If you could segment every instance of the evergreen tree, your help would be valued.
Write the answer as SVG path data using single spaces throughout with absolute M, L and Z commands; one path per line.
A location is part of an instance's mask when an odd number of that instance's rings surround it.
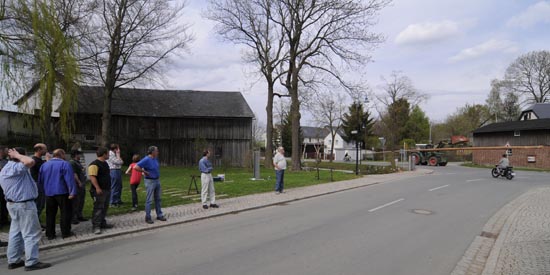
M 384 136 L 386 140 L 386 148 L 399 147 L 399 142 L 404 139 L 406 139 L 408 134 L 407 130 L 406 125 L 409 119 L 410 113 L 410 105 L 408 101 L 404 98 L 400 98 L 388 106 L 387 113 L 382 117 L 382 121 L 384 125 Z
M 362 148 L 365 148 L 366 141 L 368 140 L 368 137 L 372 135 L 373 119 L 369 111 L 368 110 L 364 110 L 362 104 L 355 102 L 348 108 L 348 112 L 344 114 L 343 118 L 342 127 L 345 134 L 344 140 L 347 142 L 357 142 L 361 143 Z M 352 131 L 358 131 L 357 134 L 352 134 Z

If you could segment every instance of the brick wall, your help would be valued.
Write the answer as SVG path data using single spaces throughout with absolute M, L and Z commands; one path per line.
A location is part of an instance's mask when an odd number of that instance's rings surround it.
M 512 149 L 512 154 L 513 155 L 509 156 L 510 165 L 516 167 L 520 167 L 541 168 L 550 169 L 550 146 L 546 146 L 539 149 Z M 498 150 L 473 150 L 472 155 L 472 159 L 473 163 L 483 165 L 496 165 L 502 156 L 505 152 L 505 150 L 500 149 Z M 535 157 L 535 162 L 533 163 L 528 162 L 528 157 Z

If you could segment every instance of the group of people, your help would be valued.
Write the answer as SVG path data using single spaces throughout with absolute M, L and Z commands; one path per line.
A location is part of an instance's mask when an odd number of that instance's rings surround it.
M 88 178 L 91 184 L 89 191 L 93 200 L 92 221 L 92 230 L 94 234 L 101 234 L 103 229 L 113 228 L 112 224 L 107 223 L 106 217 L 109 206 L 117 207 L 123 203 L 121 199 L 122 187 L 122 176 L 121 169 L 123 162 L 118 144 L 112 144 L 110 149 L 99 147 L 96 152 L 97 158 L 88 165 L 87 172 L 81 163 L 81 151 L 73 150 L 70 155 L 71 160 L 67 161 L 64 149 L 57 149 L 50 154 L 46 145 L 39 143 L 34 146 L 34 153 L 32 157 L 28 157 L 24 148 L 19 147 L 11 149 L 0 145 L 0 225 L 10 224 L 9 241 L 0 243 L 0 245 L 7 245 L 8 270 L 25 266 L 25 270 L 36 270 L 46 268 L 52 265 L 38 261 L 38 248 L 41 237 L 41 231 L 45 227 L 45 235 L 49 240 L 56 239 L 56 221 L 58 209 L 60 213 L 60 226 L 62 239 L 72 236 L 71 225 L 87 220 L 82 213 L 86 195 L 86 182 Z M 147 151 L 147 156 L 142 159 L 136 153 L 133 157 L 126 174 L 130 174 L 130 183 L 132 194 L 132 210 L 137 210 L 138 204 L 137 188 L 143 176 L 146 190 L 145 215 L 145 223 L 154 224 L 151 214 L 151 205 L 154 199 L 156 219 L 160 221 L 167 221 L 161 207 L 160 165 L 158 160 L 159 150 L 157 146 L 150 146 Z M 205 150 L 198 164 L 201 175 L 201 202 L 204 209 L 220 207 L 215 202 L 215 192 L 212 174 L 213 167 L 210 158 L 210 151 Z M 283 192 L 286 163 L 284 156 L 284 148 L 279 147 L 273 161 L 276 173 L 276 195 Z M 44 208 L 46 209 L 46 225 L 42 227 L 39 218 Z M 8 212 L 12 222 L 8 224 Z
M 56 221 L 58 209 L 60 213 L 60 221 L 61 237 L 66 238 L 72 236 L 71 225 L 87 220 L 82 212 L 86 194 L 85 184 L 88 177 L 91 183 L 90 193 L 94 202 L 92 213 L 92 229 L 94 234 L 101 234 L 103 229 L 114 227 L 105 220 L 109 205 L 121 205 L 120 195 L 122 188 L 120 168 L 123 163 L 120 157 L 120 147 L 114 143 L 110 150 L 102 146 L 96 150 L 97 159 L 89 164 L 86 177 L 85 169 L 80 162 L 81 151 L 71 151 L 71 161 L 67 161 L 64 149 L 56 149 L 50 155 L 45 144 L 39 143 L 34 146 L 34 153 L 32 157 L 28 157 L 23 147 L 9 149 L 0 146 L 0 199 L 2 225 L 8 223 L 8 212 L 11 219 L 8 243 L 2 241 L 0 245 L 7 246 L 8 270 L 25 266 L 25 270 L 35 270 L 51 267 L 50 263 L 43 263 L 38 260 L 38 248 L 43 227 L 46 237 L 51 240 L 56 238 Z M 132 184 L 138 185 L 143 173 L 147 192 L 145 221 L 152 224 L 150 203 L 154 195 L 157 220 L 166 221 L 160 206 L 160 191 L 158 155 L 158 148 L 152 145 L 148 150 L 148 155 L 134 164 L 132 173 L 140 178 Z M 46 211 L 46 225 L 42 227 L 39 218 L 44 208 Z M 135 194 L 133 203 L 137 208 L 137 196 Z M 138 161 L 139 157 L 134 156 L 134 161 Z

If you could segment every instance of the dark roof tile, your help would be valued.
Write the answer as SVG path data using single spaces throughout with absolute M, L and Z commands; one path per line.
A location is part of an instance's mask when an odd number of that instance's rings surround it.
M 113 92 L 112 105 L 112 115 L 135 116 L 164 117 L 228 117 L 251 118 L 255 116 L 246 101 L 240 92 L 223 92 L 201 91 L 179 90 L 160 90 L 119 88 Z M 101 114 L 103 109 L 103 87 L 96 87 L 82 86 L 78 98 L 78 106 L 77 113 L 88 114 Z
M 507 132 L 514 131 L 537 130 L 546 130 L 550 129 L 550 117 L 545 119 L 538 119 L 522 121 L 515 121 L 496 123 L 490 124 L 477 129 L 473 131 L 474 134 L 481 133 Z

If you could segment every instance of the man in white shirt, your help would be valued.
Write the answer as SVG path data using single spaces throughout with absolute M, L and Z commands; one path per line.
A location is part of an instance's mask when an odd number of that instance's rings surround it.
M 278 147 L 277 152 L 273 159 L 273 164 L 275 169 L 276 179 L 276 184 L 275 188 L 276 194 L 278 194 L 283 193 L 284 185 L 284 172 L 287 166 L 286 160 L 284 156 L 284 148 L 282 147 Z
M 111 185 L 111 194 L 110 201 L 111 207 L 118 207 L 123 203 L 121 199 L 122 189 L 122 173 L 121 169 L 124 162 L 121 157 L 120 148 L 119 144 L 111 144 L 109 154 L 109 158 L 107 159 L 107 163 L 110 169 Z

